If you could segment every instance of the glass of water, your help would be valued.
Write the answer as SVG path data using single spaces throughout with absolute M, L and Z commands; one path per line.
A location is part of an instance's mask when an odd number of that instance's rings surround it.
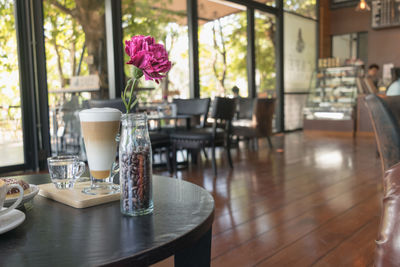
M 50 157 L 47 159 L 48 163 L 48 167 L 51 180 L 57 189 L 66 189 L 73 188 L 75 182 L 84 172 L 86 167 L 84 162 L 79 160 L 78 156 L 56 156 L 54 157 Z

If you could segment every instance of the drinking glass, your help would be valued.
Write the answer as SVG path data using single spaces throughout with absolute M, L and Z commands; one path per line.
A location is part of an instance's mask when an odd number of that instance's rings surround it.
M 117 143 L 116 139 L 119 132 L 121 113 L 119 110 L 110 108 L 94 108 L 84 110 L 79 113 L 80 120 L 86 151 L 90 173 L 91 181 L 90 187 L 84 188 L 82 192 L 86 194 L 95 195 L 105 195 L 119 192 L 119 186 L 114 184 L 113 183 L 114 169 L 116 168 L 115 159 L 116 159 Z
M 48 167 L 51 180 L 57 189 L 66 189 L 73 188 L 76 180 L 83 174 L 86 168 L 84 162 L 79 160 L 78 156 L 56 156 L 54 157 L 50 157 L 47 159 L 48 163 Z

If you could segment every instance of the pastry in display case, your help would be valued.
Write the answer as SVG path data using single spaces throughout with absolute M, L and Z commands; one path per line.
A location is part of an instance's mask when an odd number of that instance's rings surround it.
M 310 84 L 310 90 L 306 105 L 304 109 L 304 130 L 318 130 L 337 131 L 350 132 L 354 131 L 354 112 L 357 100 L 357 86 L 356 81 L 362 74 L 362 68 L 359 66 L 345 66 L 341 67 L 335 67 L 321 68 L 313 74 Z

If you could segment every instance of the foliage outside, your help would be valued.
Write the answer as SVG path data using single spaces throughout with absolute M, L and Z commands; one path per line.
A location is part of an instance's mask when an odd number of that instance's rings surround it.
M 123 40 L 127 40 L 134 35 L 149 35 L 154 37 L 157 42 L 164 45 L 169 55 L 169 58 L 172 63 L 172 67 L 166 78 L 163 79 L 159 85 L 150 82 L 143 79 L 140 82 L 139 87 L 147 89 L 138 93 L 139 102 L 142 103 L 153 101 L 159 101 L 167 97 L 189 97 L 189 83 L 188 79 L 189 75 L 188 48 L 188 29 L 186 23 L 186 8 L 184 5 L 181 10 L 175 11 L 171 11 L 167 9 L 171 1 L 169 0 L 157 0 L 150 2 L 146 0 L 122 0 L 122 18 Z M 125 73 L 127 77 L 130 71 L 129 65 L 125 65 Z M 124 62 L 130 60 L 128 56 L 124 54 Z
M 284 9 L 288 11 L 294 12 L 303 16 L 311 18 L 316 19 L 316 0 L 286 0 L 284 3 Z
M 20 103 L 21 104 L 19 85 L 19 76 L 16 40 L 16 36 L 13 1 L 9 0 L 0 0 L 0 17 L 2 18 L 0 21 L 0 39 L 2 44 L 0 47 L 0 145 L 12 142 L 22 142 L 21 113 Z
M 77 1 L 73 0 L 43 0 L 44 25 L 48 86 L 50 91 L 68 87 L 71 76 L 97 73 L 100 77 L 102 90 L 96 97 L 107 97 L 107 65 L 105 41 L 105 29 L 104 0 Z M 122 24 L 124 41 L 134 34 L 153 35 L 156 40 L 166 46 L 173 66 L 167 78 L 159 87 L 151 91 L 144 91 L 139 97 L 140 101 L 159 100 L 169 91 L 169 97 L 189 97 L 188 29 L 186 23 L 186 6 L 177 11 L 168 10 L 173 0 L 122 0 Z M 231 89 L 235 84 L 239 87 L 242 96 L 247 96 L 247 58 L 246 12 L 242 11 L 211 21 L 199 21 L 199 38 L 201 96 L 232 95 Z M 12 0 L 0 0 L 1 29 L 0 36 L 3 45 L 0 49 L 0 68 L 2 83 L 0 83 L 0 140 L 22 140 L 18 65 L 16 45 L 16 36 L 13 4 Z M 275 19 L 256 11 L 255 21 L 256 25 L 256 83 L 258 92 L 274 90 L 275 84 L 275 47 L 274 43 L 275 27 Z M 287 0 L 284 8 L 315 19 L 315 0 Z M 58 94 L 49 94 L 50 108 L 54 108 L 64 102 L 68 102 L 68 95 Z M 84 93 L 79 101 L 90 98 L 94 94 Z M 143 82 L 140 87 L 155 87 Z M 8 132 L 8 136 L 4 136 L 4 132 Z

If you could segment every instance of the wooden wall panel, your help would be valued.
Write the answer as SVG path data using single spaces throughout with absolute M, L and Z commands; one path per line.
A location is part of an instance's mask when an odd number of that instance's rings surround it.
M 371 28 L 371 12 L 356 12 L 354 7 L 334 9 L 329 9 L 329 0 L 320 0 L 320 38 L 319 42 L 320 46 L 320 57 L 327 57 L 331 56 L 331 36 L 356 32 L 368 32 L 368 60 L 367 65 L 375 63 L 382 67 L 383 64 L 388 63 L 393 63 L 397 66 L 400 66 L 400 53 L 398 53 L 398 49 L 400 42 L 400 27 L 376 30 Z

